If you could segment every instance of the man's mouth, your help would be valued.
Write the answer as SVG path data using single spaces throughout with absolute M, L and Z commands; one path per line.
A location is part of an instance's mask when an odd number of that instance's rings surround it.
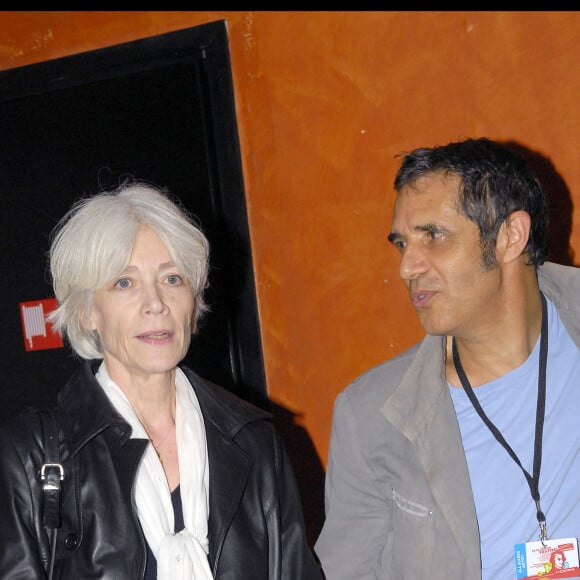
M 423 290 L 419 290 L 421 291 L 416 291 L 411 293 L 411 298 L 413 307 L 417 309 L 424 307 L 429 303 L 431 299 L 436 293 L 432 291 Z

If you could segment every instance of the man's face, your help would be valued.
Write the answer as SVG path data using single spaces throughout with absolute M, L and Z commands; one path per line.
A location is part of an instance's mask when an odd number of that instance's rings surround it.
M 456 203 L 460 182 L 459 177 L 450 174 L 435 173 L 422 177 L 400 191 L 395 202 L 391 232 L 389 239 L 400 252 L 400 275 L 405 283 L 421 324 L 428 334 L 463 336 L 477 335 L 486 325 L 493 324 L 494 305 L 501 279 L 498 268 L 486 271 L 482 262 L 482 249 L 476 224 L 458 213 Z

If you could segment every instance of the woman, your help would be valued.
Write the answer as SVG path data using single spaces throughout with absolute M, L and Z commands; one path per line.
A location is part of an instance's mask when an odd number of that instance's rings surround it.
M 59 394 L 56 412 L 60 460 L 64 473 L 60 494 L 60 523 L 54 535 L 44 528 L 41 472 L 46 447 L 38 412 L 28 412 L 5 425 L 0 434 L 0 578 L 26 578 L 138 580 L 212 580 L 317 580 L 323 577 L 307 543 L 300 499 L 289 459 L 266 414 L 180 365 L 206 306 L 203 297 L 208 275 L 208 241 L 183 209 L 162 192 L 150 186 L 134 183 L 78 201 L 57 225 L 50 250 L 50 266 L 58 308 L 49 316 L 55 328 L 67 337 L 74 352 L 85 361 Z

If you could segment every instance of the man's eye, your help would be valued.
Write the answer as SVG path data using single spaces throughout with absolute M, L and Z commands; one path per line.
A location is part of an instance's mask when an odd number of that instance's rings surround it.
M 443 233 L 441 230 L 432 229 L 434 230 L 429 230 L 428 234 L 430 239 L 434 240 L 442 237 Z
M 126 289 L 130 287 L 131 285 L 131 280 L 127 278 L 121 278 L 115 283 L 115 287 L 121 289 Z
M 402 251 L 405 247 L 405 242 L 399 237 L 395 234 L 390 234 L 388 238 L 388 240 L 397 250 Z

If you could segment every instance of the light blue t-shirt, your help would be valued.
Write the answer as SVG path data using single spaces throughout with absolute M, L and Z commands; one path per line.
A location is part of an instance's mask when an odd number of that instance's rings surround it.
M 481 542 L 483 580 L 513 580 L 516 576 L 514 557 L 514 544 L 540 540 L 535 504 L 523 472 L 479 417 L 464 390 L 449 385 L 458 420 L 474 495 Z M 546 518 L 549 539 L 580 536 L 580 352 L 567 332 L 553 304 L 548 299 L 548 349 L 546 405 L 541 469 L 539 481 L 540 503 Z M 538 385 L 538 371 L 540 339 L 527 360 L 519 367 L 498 379 L 475 388 L 475 394 L 485 412 L 514 451 L 525 469 L 532 477 Z

